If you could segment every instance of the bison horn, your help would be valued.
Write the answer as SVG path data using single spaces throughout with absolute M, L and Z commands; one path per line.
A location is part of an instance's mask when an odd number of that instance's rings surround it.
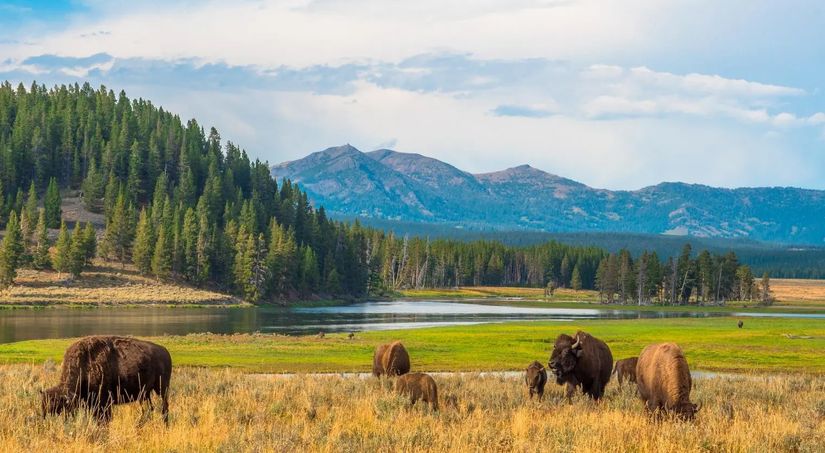
M 581 341 L 579 337 L 577 335 L 576 340 L 576 342 L 572 345 L 572 349 L 576 349 L 580 347 L 581 347 Z

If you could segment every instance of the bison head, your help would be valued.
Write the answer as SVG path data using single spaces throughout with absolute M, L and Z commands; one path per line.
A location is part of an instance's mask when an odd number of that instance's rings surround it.
M 675 407 L 674 411 L 678 417 L 689 421 L 694 419 L 696 413 L 702 408 L 699 405 L 691 403 L 688 401 L 684 401 Z
M 540 363 L 534 361 L 526 370 L 526 374 L 525 381 L 528 387 L 532 389 L 538 388 L 542 380 L 542 371 L 544 370 Z
M 549 361 L 548 366 L 555 376 L 558 384 L 562 384 L 566 382 L 566 378 L 572 373 L 578 363 L 579 358 L 582 356 L 582 344 L 580 338 L 573 339 L 567 335 L 560 335 L 556 342 Z
M 70 408 L 69 400 L 60 387 L 54 387 L 41 391 L 41 413 L 44 418 L 48 415 L 57 415 Z

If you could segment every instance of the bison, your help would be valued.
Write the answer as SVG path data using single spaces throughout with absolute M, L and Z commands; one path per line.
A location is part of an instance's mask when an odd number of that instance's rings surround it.
M 410 360 L 408 352 L 400 341 L 396 341 L 391 343 L 378 346 L 375 351 L 373 361 L 373 375 L 377 377 L 382 375 L 393 376 L 398 376 L 406 374 L 410 371 Z
M 581 386 L 582 392 L 597 401 L 603 396 L 605 388 L 611 376 L 613 360 L 609 347 L 602 341 L 585 332 L 578 331 L 575 338 L 565 334 L 558 335 L 548 365 L 549 369 L 553 372 L 559 385 L 567 384 L 566 395 L 569 401 L 577 386 Z
M 742 320 L 739 320 L 737 324 L 740 329 L 742 328 L 744 324 Z
M 639 357 L 636 369 L 637 382 L 639 394 L 649 412 L 659 412 L 674 413 L 681 418 L 687 420 L 692 420 L 699 409 L 697 405 L 690 402 L 690 394 L 692 386 L 692 382 L 687 362 L 681 349 L 678 345 L 671 343 L 648 345 Z
M 616 375 L 620 386 L 622 385 L 624 380 L 626 379 L 630 382 L 636 383 L 636 367 L 638 360 L 637 356 L 616 361 L 612 374 Z
M 90 336 L 81 339 L 69 346 L 64 355 L 60 384 L 41 392 L 42 415 L 66 413 L 74 413 L 81 404 L 89 408 L 99 421 L 108 422 L 111 418 L 113 405 L 137 401 L 148 402 L 150 410 L 155 409 L 150 396 L 153 391 L 162 399 L 161 410 L 164 420 L 168 425 L 168 393 L 172 369 L 171 357 L 167 349 L 157 344 L 132 338 L 115 336 Z
M 438 397 L 437 386 L 434 380 L 430 375 L 423 373 L 410 373 L 399 377 L 395 382 L 394 389 L 397 393 L 410 397 L 410 404 L 414 405 L 419 399 L 430 404 L 432 410 L 438 410 Z
M 533 398 L 534 394 L 537 395 L 539 402 L 542 399 L 545 385 L 547 381 L 547 374 L 545 369 L 539 361 L 533 361 L 526 369 L 525 380 L 528 390 L 530 400 Z

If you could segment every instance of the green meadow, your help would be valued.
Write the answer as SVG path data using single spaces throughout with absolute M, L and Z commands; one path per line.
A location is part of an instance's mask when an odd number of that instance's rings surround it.
M 411 355 L 414 369 L 422 371 L 476 371 L 521 370 L 532 360 L 546 362 L 556 336 L 561 333 L 573 334 L 578 330 L 584 330 L 602 339 L 609 345 L 615 359 L 637 355 L 648 343 L 675 342 L 683 348 L 692 369 L 738 372 L 788 372 L 825 373 L 825 321 L 818 319 L 744 318 L 744 328 L 737 329 L 735 317 L 626 320 L 594 320 L 571 322 L 540 322 L 506 323 L 358 333 L 352 340 L 344 334 L 329 334 L 322 338 L 311 336 L 296 337 L 262 334 L 162 336 L 149 339 L 169 348 L 176 366 L 229 367 L 245 372 L 283 373 L 324 372 L 370 372 L 374 345 L 396 339 L 403 341 Z M 25 341 L 0 345 L 0 364 L 60 362 L 64 351 L 73 339 Z

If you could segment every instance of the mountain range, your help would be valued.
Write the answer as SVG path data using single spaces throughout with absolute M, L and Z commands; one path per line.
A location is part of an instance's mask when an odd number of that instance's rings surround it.
M 825 191 L 785 187 L 770 187 L 729 189 L 674 182 L 666 182 L 632 191 L 599 189 L 525 165 L 490 173 L 471 174 L 446 163 L 426 156 L 383 149 L 364 153 L 348 144 L 313 153 L 302 159 L 282 163 L 272 167 L 272 174 L 279 178 L 288 178 L 300 185 L 316 205 L 322 205 L 331 216 L 354 217 L 447 225 L 467 229 L 528 230 L 558 232 L 626 232 L 703 237 L 738 238 L 801 244 L 822 244 L 825 239 Z

